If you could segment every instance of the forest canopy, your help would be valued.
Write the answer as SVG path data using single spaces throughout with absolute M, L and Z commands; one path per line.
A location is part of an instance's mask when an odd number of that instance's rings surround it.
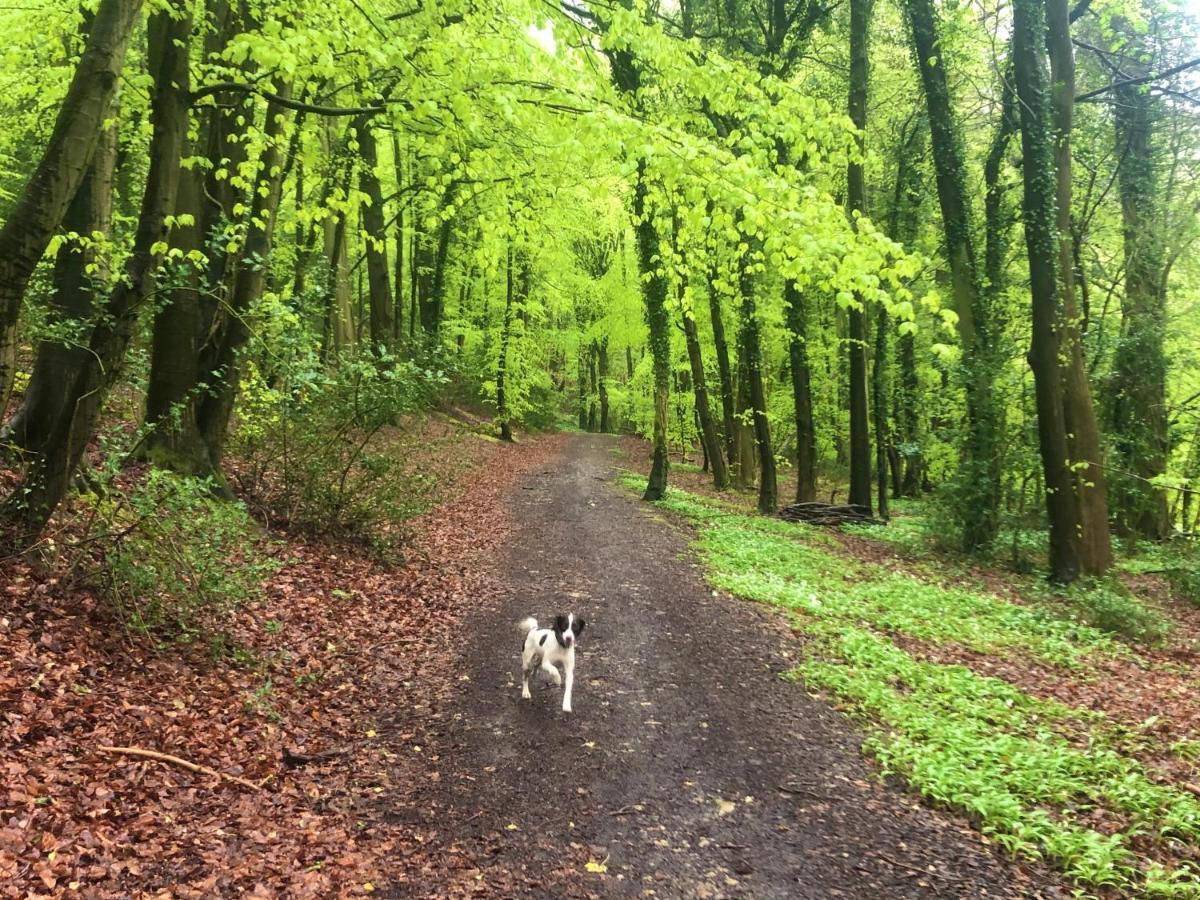
M 839 498 L 884 519 L 891 499 L 932 495 L 949 544 L 983 554 L 1033 530 L 1049 535 L 1043 563 L 1060 582 L 1108 569 L 1114 539 L 1159 541 L 1196 531 L 1200 508 L 1200 388 L 1197 361 L 1197 22 L 1175 2 L 1029 0 L 934 4 L 932 0 L 597 2 L 495 0 L 418 3 L 54 0 L 0 10 L 7 41 L 0 73 L 0 439 L 20 470 L 0 513 L 14 542 L 37 540 L 86 470 L 134 460 L 208 482 L 229 497 L 229 458 L 252 459 L 292 513 L 318 478 L 270 469 L 288 441 L 365 432 L 448 395 L 485 406 L 501 438 L 522 427 L 642 432 L 655 446 L 645 497 L 664 495 L 672 452 L 696 453 L 718 487 L 756 490 L 759 510 Z

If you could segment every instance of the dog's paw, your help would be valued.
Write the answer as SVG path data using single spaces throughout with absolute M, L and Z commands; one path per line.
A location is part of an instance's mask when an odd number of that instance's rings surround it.
M 562 685 L 562 677 L 557 669 L 551 669 L 549 672 L 549 676 L 555 685 L 560 686 Z
M 531 699 L 531 694 L 528 688 L 524 688 L 522 692 L 522 699 L 528 700 Z
M 564 704 L 561 710 L 565 713 L 571 713 L 572 711 L 570 704 Z

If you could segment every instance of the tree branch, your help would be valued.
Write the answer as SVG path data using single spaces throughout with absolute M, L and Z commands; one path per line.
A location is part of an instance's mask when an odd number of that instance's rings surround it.
M 262 791 L 263 787 L 245 779 L 218 771 L 214 769 L 185 760 L 179 757 L 154 751 L 131 747 L 116 747 L 102 746 L 97 749 L 102 753 L 140 757 L 173 764 L 194 772 L 222 778 L 257 791 Z
M 1138 77 L 1129 78 L 1111 83 L 1105 86 L 1078 96 L 1074 98 L 1077 103 L 1087 102 L 1112 90 L 1122 87 L 1146 84 L 1173 76 L 1187 70 L 1200 66 L 1200 57 L 1160 72 Z
M 1068 19 L 1069 23 L 1073 23 L 1085 14 L 1090 7 L 1092 0 L 1079 0 L 1070 11 Z
M 331 117 L 360 116 L 371 116 L 387 111 L 387 105 L 355 107 L 344 107 L 307 103 L 302 101 L 284 97 L 251 83 L 233 82 L 221 82 L 202 87 L 190 93 L 189 98 L 191 103 L 212 95 L 223 93 L 254 93 L 282 107 L 296 111 Z M 412 105 L 406 101 L 391 101 L 411 111 Z

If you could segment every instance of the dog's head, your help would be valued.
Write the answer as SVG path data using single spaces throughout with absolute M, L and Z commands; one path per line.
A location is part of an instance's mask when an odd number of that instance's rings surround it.
M 573 614 L 560 614 L 555 618 L 554 633 L 559 644 L 565 648 L 573 647 L 585 626 L 585 620 Z

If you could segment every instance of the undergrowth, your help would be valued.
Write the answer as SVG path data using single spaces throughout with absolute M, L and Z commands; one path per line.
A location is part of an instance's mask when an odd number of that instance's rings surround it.
M 217 637 L 230 612 L 257 596 L 276 564 L 260 550 L 260 531 L 242 504 L 215 499 L 210 480 L 180 476 L 153 468 L 132 485 L 108 484 L 106 490 L 84 494 L 80 500 L 88 527 L 85 536 L 67 552 L 69 568 L 75 569 L 87 560 L 105 596 L 127 629 L 159 638 L 188 641 L 200 636 Z
M 998 556 L 992 561 L 1008 568 L 1021 585 L 1024 594 L 1038 600 L 1044 610 L 1054 615 L 1134 642 L 1155 643 L 1169 635 L 1170 624 L 1158 609 L 1134 597 L 1117 576 L 1084 579 L 1067 587 L 1052 585 L 1032 573 L 1038 566 L 1039 553 L 1044 557 L 1044 531 L 1013 528 L 996 549 Z M 899 502 L 887 527 L 849 524 L 843 527 L 847 533 L 886 543 L 912 557 L 927 557 L 931 551 L 938 555 L 938 568 L 965 576 L 970 573 L 970 562 L 956 550 L 945 546 L 938 522 L 927 513 L 925 501 L 906 500 Z M 1200 577 L 1195 566 L 1179 563 L 1177 552 L 1163 559 L 1164 550 L 1156 549 L 1123 561 L 1122 568 L 1129 572 L 1155 571 L 1166 575 L 1176 596 L 1182 597 L 1200 591 Z M 1006 559 L 1000 558 L 1011 547 L 1011 556 Z
M 870 732 L 863 749 L 879 761 L 885 773 L 901 776 L 930 801 L 968 815 L 986 835 L 1015 855 L 1046 860 L 1087 889 L 1112 888 L 1148 897 L 1200 897 L 1200 870 L 1179 858 L 1195 857 L 1200 844 L 1200 802 L 1191 794 L 1160 783 L 1135 759 L 1119 751 L 1108 737 L 1118 729 L 1101 713 L 1038 699 L 1005 681 L 977 674 L 967 667 L 917 660 L 894 641 L 899 635 L 933 646 L 956 646 L 1001 656 L 1015 652 L 1056 667 L 1085 672 L 1091 658 L 1135 653 L 1111 631 L 1152 639 L 1159 636 L 1156 617 L 1109 583 L 1082 585 L 1066 598 L 1049 593 L 1024 606 L 981 590 L 946 585 L 837 553 L 833 537 L 817 528 L 737 513 L 725 504 L 672 489 L 659 506 L 688 518 L 697 528 L 696 546 L 712 584 L 739 596 L 783 608 L 810 637 L 807 659 L 791 676 L 832 693 L 865 717 Z M 892 532 L 897 542 L 916 541 L 920 535 Z M 626 478 L 627 487 L 640 488 L 641 479 Z

